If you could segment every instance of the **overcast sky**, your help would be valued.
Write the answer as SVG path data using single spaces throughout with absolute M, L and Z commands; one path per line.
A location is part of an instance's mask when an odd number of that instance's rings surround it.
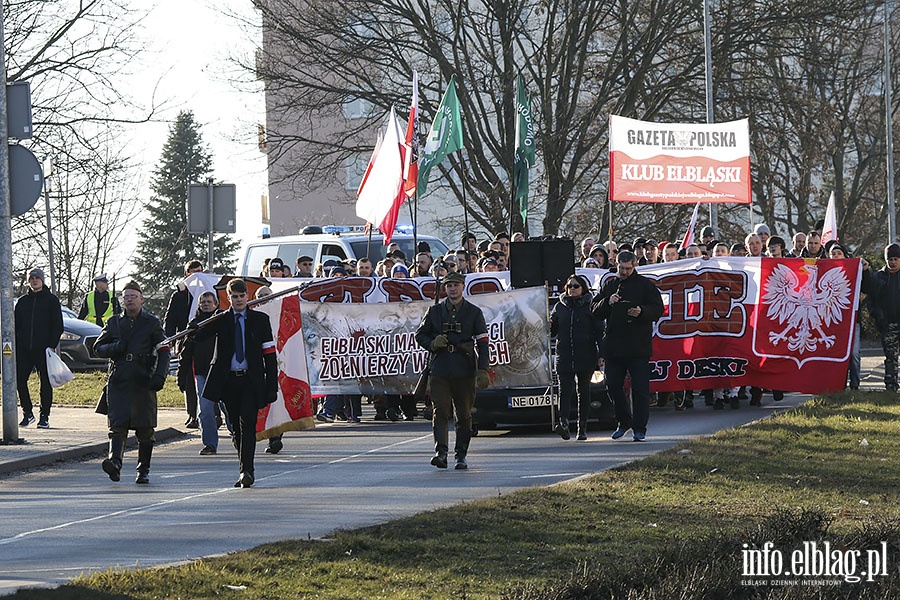
M 134 93 L 148 100 L 155 84 L 159 83 L 156 93 L 157 103 L 166 100 L 161 122 L 139 126 L 135 139 L 134 153 L 144 163 L 145 197 L 150 195 L 148 185 L 150 174 L 158 163 L 171 123 L 181 110 L 192 110 L 201 129 L 203 140 L 212 150 L 214 161 L 214 178 L 218 181 L 237 184 L 237 236 L 246 241 L 261 235 L 260 196 L 266 193 L 265 156 L 258 151 L 256 124 L 265 122 L 264 101 L 261 85 L 255 93 L 238 92 L 228 81 L 234 67 L 228 63 L 228 57 L 238 53 L 252 55 L 255 46 L 233 19 L 221 13 L 239 11 L 250 17 L 258 16 L 248 0 L 155 0 L 155 7 L 144 21 L 144 33 L 149 45 Z M 136 8 L 147 10 L 146 0 L 132 0 Z

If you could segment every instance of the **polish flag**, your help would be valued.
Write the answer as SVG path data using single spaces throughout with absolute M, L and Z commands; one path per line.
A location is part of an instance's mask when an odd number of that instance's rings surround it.
M 828 203 L 821 238 L 821 243 L 824 244 L 831 240 L 838 241 L 839 239 L 837 228 L 836 210 L 835 203 L 835 196 L 832 190 Z
M 405 144 L 401 140 L 400 123 L 392 106 L 385 131 L 374 151 L 359 189 L 356 207 L 356 215 L 367 222 L 378 226 L 384 235 L 384 246 L 389 245 L 397 220 L 400 206 L 405 198 L 403 172 Z
M 683 237 L 683 240 L 681 245 L 681 249 L 685 249 L 689 246 L 694 243 L 695 235 L 695 230 L 700 203 L 698 202 L 695 206 L 688 228 Z

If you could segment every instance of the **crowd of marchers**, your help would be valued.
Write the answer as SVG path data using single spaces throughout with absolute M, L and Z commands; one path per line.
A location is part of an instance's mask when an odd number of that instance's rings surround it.
M 162 321 L 143 309 L 143 292 L 135 281 L 125 285 L 120 301 L 109 292 L 107 276 L 100 274 L 84 300 L 79 317 L 104 327 L 93 352 L 110 360 L 108 379 L 97 408 L 108 417 L 110 448 L 102 467 L 112 481 L 120 480 L 126 432 L 135 430 L 139 441 L 137 483 L 147 483 L 156 425 L 156 393 L 164 385 L 170 356 L 169 338 L 182 331 L 189 332 L 171 348 L 179 359 L 177 383 L 185 398 L 186 427 L 201 430 L 201 456 L 218 453 L 219 431 L 224 426 L 241 459 L 237 487 L 252 487 L 255 411 L 274 400 L 276 385 L 271 327 L 246 308 L 249 292 L 241 279 L 228 289 L 232 306 L 216 326 L 200 331 L 199 323 L 221 313 L 215 293 L 205 293 L 196 302 L 182 282 L 172 294 Z M 852 259 L 847 246 L 834 241 L 823 244 L 819 231 L 797 232 L 787 241 L 759 223 L 738 244 L 719 242 L 712 227 L 703 227 L 696 241 L 688 244 L 638 237 L 630 244 L 584 238 L 576 250 L 575 266 L 614 271 L 599 290 L 592 290 L 588 278 L 572 272 L 552 307 L 550 325 L 556 348 L 555 368 L 560 388 L 560 415 L 569 415 L 569 406 L 577 406 L 576 439 L 585 440 L 591 374 L 604 368 L 609 393 L 616 407 L 617 427 L 611 438 L 620 439 L 630 430 L 635 441 L 645 440 L 650 406 L 674 403 L 677 411 L 693 408 L 693 392 L 651 394 L 649 390 L 649 360 L 653 352 L 652 325 L 664 309 L 658 289 L 636 269 L 642 265 L 708 257 L 750 256 Z M 432 419 L 436 444 L 432 464 L 442 469 L 448 465 L 447 421 L 452 413 L 470 415 L 476 387 L 487 386 L 480 311 L 456 292 L 467 273 L 509 271 L 511 245 L 525 240 L 523 233 L 499 233 L 481 241 L 472 233 L 462 234 L 458 248 L 434 257 L 427 242 L 419 242 L 415 256 L 407 258 L 395 243 L 387 247 L 382 260 L 352 259 L 315 264 L 312 256 L 298 255 L 293 270 L 279 257 L 264 260 L 259 275 L 264 278 L 297 277 L 437 277 L 446 283 L 447 297 L 424 316 L 416 340 L 429 352 L 438 371 L 424 414 L 411 395 L 378 395 L 368 398 L 375 410 L 374 420 L 413 420 L 421 416 Z M 38 267 L 28 271 L 28 292 L 16 301 L 16 362 L 23 428 L 36 421 L 27 383 L 35 370 L 40 378 L 39 428 L 48 429 L 53 391 L 48 376 L 48 364 L 63 334 L 60 302 L 46 286 L 44 272 Z M 885 358 L 885 388 L 898 391 L 897 364 L 900 351 L 900 245 L 893 243 L 884 248 L 885 267 L 875 272 L 862 258 L 862 287 L 880 335 Z M 363 395 L 336 395 L 319 398 L 318 421 L 361 421 Z M 742 398 L 760 406 L 765 389 L 752 387 L 704 390 L 701 397 L 714 409 L 739 408 Z M 857 318 L 847 387 L 857 389 L 860 383 L 860 326 Z M 465 468 L 469 436 L 457 434 L 455 452 L 456 468 Z M 269 438 L 266 453 L 277 454 L 283 448 L 282 435 Z M 570 423 L 562 417 L 554 429 L 565 439 L 570 439 Z M 204 270 L 200 260 L 186 263 L 184 276 Z M 782 399 L 784 390 L 771 390 L 774 401 Z M 272 292 L 265 285 L 256 292 L 257 298 Z

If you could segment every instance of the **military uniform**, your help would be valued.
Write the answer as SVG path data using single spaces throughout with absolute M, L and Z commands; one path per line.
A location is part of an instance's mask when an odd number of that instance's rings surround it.
M 480 308 L 463 299 L 456 306 L 448 299 L 430 307 L 416 333 L 416 340 L 421 347 L 432 350 L 431 365 L 431 398 L 433 405 L 433 433 L 435 445 L 435 455 L 431 464 L 445 469 L 449 446 L 448 439 L 448 423 L 450 416 L 455 408 L 455 447 L 456 469 L 466 469 L 466 457 L 471 436 L 471 412 L 474 405 L 476 381 L 476 367 L 486 377 L 490 362 L 487 330 L 484 316 Z M 445 282 L 454 281 L 464 283 L 464 276 L 452 272 L 445 278 Z M 446 336 L 446 347 L 435 349 L 434 342 L 440 336 Z
M 103 468 L 113 481 L 118 481 L 122 465 L 125 442 L 129 430 L 134 429 L 139 443 L 138 456 L 138 483 L 147 483 L 154 440 L 154 431 L 157 424 L 157 391 L 162 389 L 168 372 L 170 352 L 162 326 L 158 318 L 142 309 L 136 317 L 130 317 L 125 314 L 114 316 L 108 320 L 94 345 L 94 351 L 98 356 L 111 359 L 106 394 L 110 445 L 108 458 L 103 461 Z

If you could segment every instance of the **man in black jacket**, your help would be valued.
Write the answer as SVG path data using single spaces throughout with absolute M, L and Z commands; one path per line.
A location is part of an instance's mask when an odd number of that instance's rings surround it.
M 102 463 L 102 467 L 112 481 L 119 482 L 126 438 L 129 430 L 134 430 L 139 443 L 136 484 L 149 484 L 149 472 L 157 420 L 157 392 L 163 388 L 168 372 L 170 353 L 165 334 L 158 318 L 143 310 L 143 297 L 141 287 L 133 281 L 125 285 L 122 296 L 125 313 L 109 318 L 94 345 L 94 351 L 99 356 L 111 359 L 106 393 L 109 434 L 109 455 Z
M 617 276 L 606 283 L 596 297 L 593 306 L 594 315 L 607 321 L 603 341 L 603 349 L 606 362 L 606 379 L 609 392 L 614 401 L 618 429 L 612 434 L 612 440 L 620 439 L 631 428 L 634 441 L 644 441 L 649 417 L 650 385 L 650 372 L 649 359 L 652 354 L 652 336 L 654 322 L 661 317 L 664 309 L 661 294 L 653 282 L 636 272 L 637 258 L 632 252 L 624 251 L 619 253 Z M 624 389 L 626 372 L 631 374 L 632 404 L 630 409 Z
M 250 488 L 255 481 L 254 462 L 256 439 L 256 424 L 258 410 L 275 401 L 277 396 L 277 366 L 274 340 L 269 317 L 264 313 L 246 309 L 249 299 L 247 286 L 244 280 L 236 278 L 229 281 L 226 287 L 232 307 L 217 320 L 198 330 L 198 319 L 191 320 L 190 327 L 195 330 L 194 336 L 197 341 L 217 336 L 215 354 L 202 392 L 203 397 L 214 402 L 223 401 L 234 430 L 234 436 L 240 459 L 240 476 L 234 487 Z
M 885 358 L 884 365 L 885 369 L 884 380 L 886 391 L 898 392 L 898 355 L 900 355 L 900 245 L 893 243 L 884 248 L 886 266 L 878 271 L 871 274 L 868 262 L 863 261 L 862 292 L 868 294 L 871 310 L 880 334 Z
M 40 382 L 40 417 L 37 428 L 49 428 L 49 418 L 52 402 L 52 389 L 47 372 L 46 352 L 48 348 L 54 351 L 58 345 L 63 332 L 62 310 L 59 300 L 45 285 L 45 275 L 41 268 L 34 268 L 29 272 L 28 279 L 29 291 L 17 300 L 14 312 L 16 347 L 16 363 L 17 385 L 23 416 L 20 426 L 25 427 L 34 422 L 33 406 L 28 387 L 28 380 L 34 369 L 38 371 Z
M 179 282 L 176 291 L 171 294 L 164 318 L 164 330 L 167 336 L 170 337 L 185 329 L 191 317 L 190 310 L 193 303 L 193 297 L 184 284 Z M 183 388 L 187 418 L 184 424 L 191 429 L 199 429 L 198 410 L 198 399 L 197 392 L 194 386 L 188 385 Z M 185 264 L 185 277 L 203 271 L 203 264 L 198 260 L 192 260 Z M 180 348 L 176 347 L 176 354 L 180 353 Z M 187 377 L 193 377 L 191 372 Z

